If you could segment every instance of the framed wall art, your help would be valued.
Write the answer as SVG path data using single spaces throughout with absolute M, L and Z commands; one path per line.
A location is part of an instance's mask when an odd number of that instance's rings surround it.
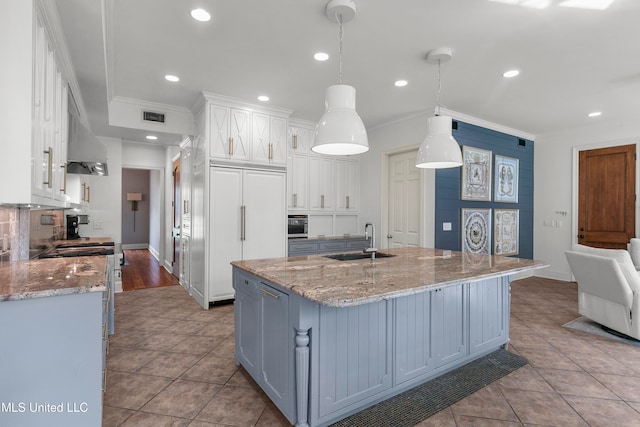
M 462 208 L 462 252 L 469 252 L 479 254 L 491 254 L 491 209 L 470 209 Z
M 494 255 L 517 255 L 519 252 L 519 209 L 494 209 Z
M 495 157 L 495 188 L 494 201 L 497 202 L 518 203 L 518 187 L 519 159 L 497 155 Z
M 462 173 L 462 191 L 461 200 L 491 201 L 492 156 L 492 151 L 467 146 L 463 146 L 462 151 L 463 158 Z

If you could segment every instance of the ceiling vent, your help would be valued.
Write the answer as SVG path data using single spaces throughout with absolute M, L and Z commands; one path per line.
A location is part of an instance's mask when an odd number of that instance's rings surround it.
M 143 121 L 145 121 L 157 123 L 165 123 L 165 114 L 163 113 L 148 111 L 143 111 Z

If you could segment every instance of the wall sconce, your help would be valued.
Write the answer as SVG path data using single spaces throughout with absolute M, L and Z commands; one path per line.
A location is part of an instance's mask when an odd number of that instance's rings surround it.
M 133 230 L 135 233 L 135 213 L 138 209 L 138 201 L 142 201 L 142 194 L 140 193 L 127 193 L 127 201 L 132 201 L 131 205 L 133 213 Z

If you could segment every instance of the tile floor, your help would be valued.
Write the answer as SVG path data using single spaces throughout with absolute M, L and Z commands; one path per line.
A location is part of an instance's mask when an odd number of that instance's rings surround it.
M 112 336 L 108 360 L 107 390 L 104 397 L 103 426 L 289 426 L 284 418 L 242 369 L 234 363 L 233 305 L 217 306 L 208 311 L 202 310 L 180 286 L 125 292 L 116 296 L 116 334 Z M 422 422 L 417 426 L 640 426 L 640 347 L 630 345 L 565 328 L 560 325 L 578 317 L 576 284 L 538 278 L 527 278 L 512 283 L 511 345 L 508 349 L 529 359 L 529 364 Z

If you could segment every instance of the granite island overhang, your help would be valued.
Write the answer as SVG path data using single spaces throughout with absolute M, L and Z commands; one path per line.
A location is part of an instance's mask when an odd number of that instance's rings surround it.
M 319 255 L 300 257 L 234 261 L 236 361 L 247 370 L 293 425 L 325 426 L 478 358 L 509 343 L 510 275 L 545 267 L 544 263 L 533 260 L 422 248 L 400 248 L 379 251 L 392 257 L 346 261 L 338 261 Z

